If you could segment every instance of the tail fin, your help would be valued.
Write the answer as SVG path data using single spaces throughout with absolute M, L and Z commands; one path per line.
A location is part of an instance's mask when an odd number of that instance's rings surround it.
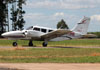
M 72 30 L 72 31 L 77 32 L 78 32 L 83 35 L 87 34 L 88 27 L 90 22 L 90 18 L 86 17 L 84 17 L 81 22 L 76 25 Z

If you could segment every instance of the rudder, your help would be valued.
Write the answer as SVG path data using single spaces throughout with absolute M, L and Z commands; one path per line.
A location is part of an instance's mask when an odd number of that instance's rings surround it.
M 83 35 L 87 34 L 88 27 L 90 22 L 90 18 L 88 17 L 84 17 L 81 22 L 76 25 L 72 30 L 72 31 L 77 32 L 78 32 Z

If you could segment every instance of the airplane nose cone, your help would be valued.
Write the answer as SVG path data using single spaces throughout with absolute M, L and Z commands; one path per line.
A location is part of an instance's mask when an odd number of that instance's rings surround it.
M 10 31 L 12 32 L 7 32 L 2 34 L 3 37 L 8 38 L 24 38 L 26 36 L 24 36 L 22 31 Z
M 0 35 L 4 37 L 7 35 L 4 33 L 2 34 Z
M 3 33 L 3 34 L 0 35 L 4 37 L 4 35 L 6 34 Z

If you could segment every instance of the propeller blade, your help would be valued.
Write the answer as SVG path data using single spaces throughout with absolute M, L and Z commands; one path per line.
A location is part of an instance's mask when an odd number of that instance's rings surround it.
M 28 32 L 26 31 L 22 33 L 26 36 L 28 35 Z

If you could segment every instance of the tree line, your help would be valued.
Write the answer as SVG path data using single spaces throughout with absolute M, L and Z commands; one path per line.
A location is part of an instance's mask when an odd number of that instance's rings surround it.
M 0 35 L 8 30 L 9 32 L 9 20 L 13 21 L 12 22 L 12 28 L 13 32 L 15 30 L 22 30 L 24 26 L 25 22 L 24 18 L 23 17 L 24 13 L 25 15 L 25 11 L 23 9 L 23 4 L 25 4 L 26 0 L 0 0 Z M 11 14 L 11 19 L 9 16 L 9 12 Z M 10 9 L 10 11 L 9 11 L 9 7 Z M 10 7 L 8 6 L 12 6 Z

